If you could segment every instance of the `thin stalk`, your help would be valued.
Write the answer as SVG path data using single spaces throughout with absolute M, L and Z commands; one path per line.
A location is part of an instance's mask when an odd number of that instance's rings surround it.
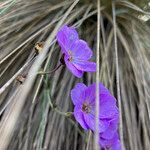
M 99 102 L 100 101 L 99 94 L 100 90 L 99 92 L 99 81 L 100 73 L 99 69 L 100 57 L 99 58 L 100 54 L 100 0 L 97 0 L 97 44 L 96 59 L 96 66 L 97 64 L 96 68 L 97 66 L 96 70 L 97 68 L 96 75 L 96 108 L 95 117 L 96 115 L 95 119 L 96 123 L 95 124 L 95 130 L 96 128 L 95 133 L 94 144 L 94 148 L 95 150 L 99 150 L 100 146 L 99 145 L 99 115 L 100 111 Z
M 40 75 L 50 74 L 53 73 L 59 69 L 62 65 L 63 64 L 59 64 L 57 67 L 50 71 L 46 72 L 41 71 L 37 73 Z
M 119 123 L 120 121 L 119 125 L 119 129 L 121 144 L 121 149 L 123 149 L 124 142 L 123 141 L 123 127 L 122 112 L 121 100 L 120 91 L 120 86 L 119 73 L 119 69 L 118 58 L 118 54 L 117 39 L 117 31 L 116 27 L 117 29 L 116 22 L 115 7 L 115 3 L 113 0 L 112 5 L 113 20 L 114 36 L 114 40 L 115 52 L 115 56 L 116 72 L 116 76 L 117 92 L 117 96 L 119 108 Z

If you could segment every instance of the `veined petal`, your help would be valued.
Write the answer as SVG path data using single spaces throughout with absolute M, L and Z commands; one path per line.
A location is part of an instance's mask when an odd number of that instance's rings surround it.
M 58 32 L 56 37 L 59 44 L 60 45 L 63 52 L 63 53 L 67 53 L 67 52 L 71 47 L 74 42 L 79 39 L 77 31 L 72 27 L 68 27 L 67 25 L 64 25 Z
M 80 103 L 82 104 L 82 103 L 84 99 L 83 100 L 85 93 L 85 89 L 87 88 L 85 84 L 81 83 L 77 83 L 75 87 L 71 90 L 71 98 L 73 102 L 74 105 L 76 105 Z
M 109 90 L 101 84 L 100 83 L 99 89 L 100 87 L 100 91 L 101 103 L 106 103 L 107 100 L 110 104 L 111 102 L 111 105 L 116 105 L 116 101 L 115 97 L 111 94 Z
M 75 76 L 80 78 L 81 77 L 83 76 L 83 71 L 79 70 L 69 61 L 68 62 L 68 58 L 67 57 L 63 58 L 65 59 L 65 63 L 67 67 Z
M 101 95 L 102 94 L 108 94 L 106 95 L 110 94 L 110 92 L 101 82 L 99 85 Z
M 90 113 L 86 114 L 84 114 L 84 119 L 86 123 L 91 130 L 95 131 L 95 115 Z M 103 132 L 108 128 L 110 123 L 106 120 L 101 121 L 100 119 L 99 121 L 99 133 Z
M 116 132 L 117 132 L 118 126 L 118 117 L 115 118 L 110 121 L 110 125 L 109 126 L 105 132 L 101 133 L 101 137 L 105 139 L 109 139 L 108 140 L 113 138 Z
M 76 40 L 72 45 L 70 49 L 74 58 L 76 59 L 85 60 L 89 60 L 92 56 L 92 51 L 89 47 L 87 43 L 83 40 Z
M 83 112 L 80 110 L 82 109 L 81 106 L 77 105 L 76 105 L 74 109 L 74 116 L 76 120 L 77 122 L 78 120 L 78 122 L 82 127 L 82 128 L 86 130 L 89 129 L 89 128 L 86 123 L 83 116 Z
M 118 138 L 115 143 L 111 145 L 111 150 L 121 150 L 120 140 Z M 124 146 L 122 150 L 126 150 L 124 148 Z
M 100 116 L 101 120 L 103 118 L 111 118 L 115 115 L 116 117 L 118 114 L 118 109 L 116 105 L 116 101 L 115 97 L 111 94 L 107 88 L 105 87 L 104 86 L 101 82 L 100 84 L 100 107 L 101 107 L 100 112 Z
M 95 95 L 96 97 L 95 93 L 96 89 L 96 84 L 95 83 L 91 85 L 86 88 L 85 93 L 86 99 L 91 105 L 95 105 Z
M 101 106 L 100 113 L 100 118 L 112 118 L 115 114 L 115 116 L 119 114 L 118 109 L 116 105 L 116 100 L 113 96 L 109 94 L 110 95 L 103 94 L 101 95 L 100 93 L 100 108 Z
M 109 147 L 110 149 L 111 150 L 120 150 L 121 149 L 120 146 L 120 142 L 119 137 L 117 132 L 116 132 L 113 137 L 113 138 L 108 140 L 101 137 L 101 133 L 100 135 L 100 139 L 99 142 L 102 147 L 104 148 Z
M 74 65 L 78 70 L 90 72 L 95 72 L 96 70 L 96 63 L 88 61 L 80 60 L 74 60 L 73 63 Z

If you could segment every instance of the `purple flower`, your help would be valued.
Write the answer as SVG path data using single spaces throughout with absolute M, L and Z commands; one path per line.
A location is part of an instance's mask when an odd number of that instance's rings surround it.
M 96 63 L 92 62 L 89 61 L 89 60 L 92 56 L 92 52 L 87 43 L 84 41 L 80 39 L 79 39 L 77 31 L 72 27 L 69 27 L 65 25 L 58 31 L 57 36 L 57 40 L 61 48 L 62 52 L 64 55 L 64 60 L 67 67 L 76 77 L 82 77 L 83 73 L 86 72 L 95 72 L 96 70 Z
M 91 129 L 89 130 L 95 131 L 95 97 L 96 87 L 95 83 L 87 87 L 87 86 L 82 83 L 78 83 L 75 87 L 75 88 L 71 90 L 71 97 L 72 101 L 75 106 L 74 111 L 74 116 L 75 118 L 84 129 L 86 130 Z M 104 87 L 104 85 L 100 83 L 99 85 L 100 91 L 100 105 L 99 124 L 99 130 L 100 136 L 102 139 L 106 139 L 107 141 L 111 141 L 114 137 L 115 133 L 116 134 L 118 126 L 118 122 L 119 118 L 118 109 L 116 105 L 116 100 L 111 94 L 108 89 Z
M 101 147 L 105 150 L 109 150 L 107 149 L 114 150 L 120 150 L 121 149 L 119 137 L 117 131 L 111 139 L 107 139 L 103 138 L 100 134 L 100 142 L 99 140 Z

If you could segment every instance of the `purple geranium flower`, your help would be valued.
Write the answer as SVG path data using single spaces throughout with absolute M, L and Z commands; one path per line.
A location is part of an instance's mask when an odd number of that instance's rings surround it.
M 72 91 L 71 89 L 71 98 L 75 106 L 74 111 L 74 116 L 75 118 L 84 129 L 86 130 L 91 129 L 89 130 L 95 131 L 95 97 L 96 87 L 95 83 L 87 87 L 87 86 L 82 83 L 78 83 Z M 108 89 L 104 87 L 104 85 L 100 83 L 99 85 L 100 91 L 100 105 L 99 124 L 99 131 L 101 138 L 106 139 L 109 141 L 112 139 L 117 131 L 118 126 L 118 122 L 119 118 L 118 109 L 116 105 L 116 100 L 111 94 Z
M 112 150 L 120 150 L 121 149 L 119 137 L 117 131 L 111 139 L 107 139 L 103 138 L 100 134 L 100 142 L 99 140 L 101 147 L 105 150 L 109 150 L 107 149 Z
M 96 70 L 96 63 L 92 62 L 89 61 L 89 60 L 92 56 L 92 52 L 87 43 L 84 41 L 80 39 L 79 39 L 77 31 L 72 27 L 69 27 L 65 25 L 58 31 L 57 36 L 57 40 L 61 48 L 62 52 L 64 55 L 64 60 L 67 67 L 76 77 L 82 77 L 83 73 L 86 72 L 95 72 Z

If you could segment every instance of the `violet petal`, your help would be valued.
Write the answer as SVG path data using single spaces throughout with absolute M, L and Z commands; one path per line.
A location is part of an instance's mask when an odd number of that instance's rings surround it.
M 75 87 L 71 90 L 71 98 L 74 105 L 78 105 L 76 104 L 82 103 L 83 99 L 83 94 L 86 88 L 87 88 L 85 84 L 81 83 L 77 83 Z
M 74 116 L 75 118 L 82 127 L 82 128 L 86 130 L 89 129 L 89 128 L 84 120 L 83 113 L 81 110 L 81 106 L 77 105 L 76 107 L 75 105 L 74 112 Z

